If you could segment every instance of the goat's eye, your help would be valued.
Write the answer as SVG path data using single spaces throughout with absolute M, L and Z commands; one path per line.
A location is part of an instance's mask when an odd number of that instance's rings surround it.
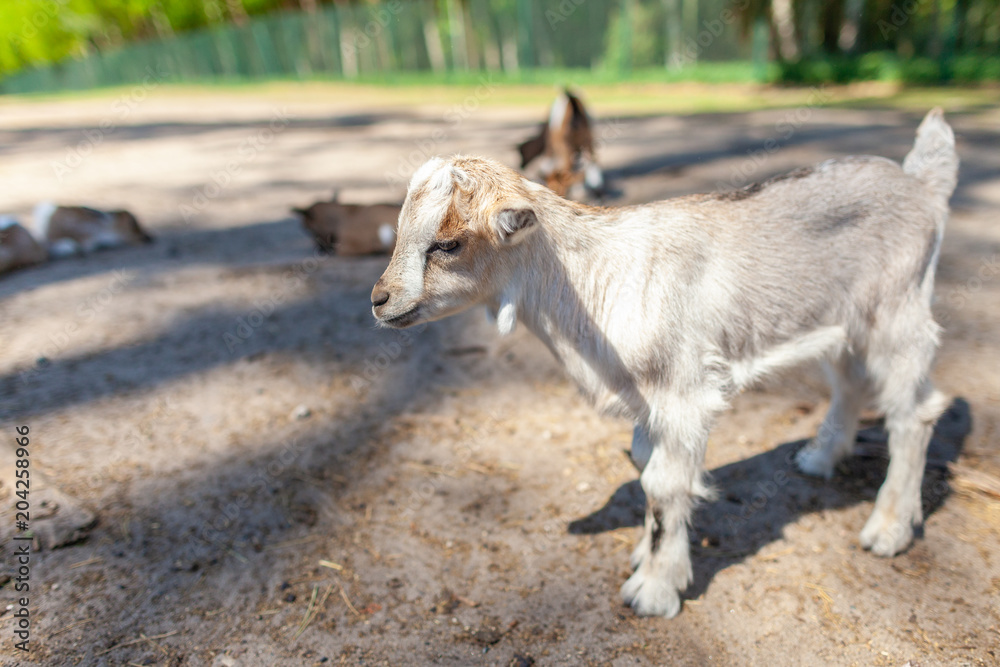
M 432 247 L 432 251 L 453 252 L 458 249 L 459 243 L 454 240 L 443 240 L 435 243 Z

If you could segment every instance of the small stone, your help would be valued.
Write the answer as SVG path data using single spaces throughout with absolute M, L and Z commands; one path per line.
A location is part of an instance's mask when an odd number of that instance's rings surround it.
M 288 593 L 283 598 L 286 603 L 292 603 L 296 601 L 297 597 L 294 593 Z
M 309 418 L 311 415 L 311 409 L 307 406 L 303 404 L 298 406 L 293 410 L 292 414 L 292 418 L 296 420 L 303 420 Z
M 478 642 L 485 645 L 492 645 L 497 643 L 503 638 L 503 634 L 497 627 L 484 627 L 477 630 L 472 633 L 472 638 Z

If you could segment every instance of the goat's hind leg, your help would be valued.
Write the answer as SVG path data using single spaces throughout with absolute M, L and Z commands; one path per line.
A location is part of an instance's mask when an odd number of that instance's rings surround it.
M 830 479 L 838 462 L 853 453 L 860 414 L 870 396 L 867 374 L 862 360 L 847 352 L 843 352 L 838 359 L 824 365 L 832 390 L 831 405 L 815 437 L 796 454 L 796 461 L 799 469 L 806 474 Z
M 900 335 L 893 347 L 870 357 L 868 369 L 877 382 L 880 408 L 885 412 L 890 460 L 885 480 L 878 493 L 873 511 L 860 536 L 861 545 L 880 556 L 893 556 L 907 547 L 913 539 L 913 526 L 922 522 L 921 487 L 926 461 L 926 453 L 936 420 L 947 406 L 947 399 L 935 389 L 927 376 L 937 342 L 936 328 L 928 311 L 923 317 L 903 323 L 907 335 Z
M 644 534 L 632 557 L 634 573 L 621 588 L 622 599 L 640 615 L 673 617 L 681 610 L 680 592 L 687 588 L 693 577 L 688 540 L 688 524 L 696 497 L 709 495 L 702 481 L 704 450 L 707 439 L 707 429 L 699 425 L 697 441 L 693 443 L 677 437 L 677 433 L 664 436 L 652 430 L 652 451 L 640 477 L 647 504 Z M 706 415 L 705 425 L 710 421 Z

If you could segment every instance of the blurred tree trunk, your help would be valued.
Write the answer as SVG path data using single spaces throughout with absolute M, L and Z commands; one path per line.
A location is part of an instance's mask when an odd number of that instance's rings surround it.
M 796 61 L 802 53 L 799 48 L 792 0 L 771 0 L 771 20 L 774 27 L 779 56 L 783 61 Z
M 838 39 L 838 44 L 842 52 L 856 53 L 858 45 L 859 30 L 864 4 L 864 0 L 846 0 L 845 4 L 843 24 Z
M 813 55 L 819 45 L 814 39 L 821 26 L 820 19 L 820 10 L 819 3 L 823 0 L 798 0 L 793 2 L 793 18 L 795 29 L 796 42 L 800 58 L 806 58 Z
M 351 6 L 345 3 L 338 3 L 337 10 L 337 22 L 339 30 L 339 34 L 342 74 L 347 78 L 355 78 L 359 72 L 359 67 L 357 47 L 353 29 L 353 14 Z
M 942 47 L 941 12 L 941 5 L 940 0 L 933 0 L 931 16 L 931 27 L 930 36 L 927 47 L 927 54 L 932 58 L 939 59 L 942 55 L 943 51 Z
M 463 19 L 464 30 L 466 38 L 466 45 L 467 61 L 470 67 L 475 70 L 481 69 L 480 44 L 479 32 L 476 29 L 476 25 L 473 21 L 472 14 L 472 7 L 469 0 L 462 0 L 463 9 L 462 13 Z
M 167 37 L 173 36 L 174 32 L 169 18 L 161 6 L 159 4 L 150 6 L 149 13 L 155 33 L 161 39 Z
M 241 0 L 225 0 L 228 13 L 233 23 L 240 27 L 247 25 L 249 19 Z
M 843 27 L 845 14 L 845 0 L 826 0 L 821 9 L 822 33 L 822 48 L 825 53 L 831 55 L 838 55 L 840 51 L 840 35 Z
M 682 12 L 683 26 L 683 30 L 690 39 L 695 39 L 699 31 L 698 23 L 699 13 L 698 0 L 683 0 Z M 692 54 L 689 54 L 692 64 L 697 60 L 698 54 L 697 49 L 694 49 Z M 682 40 L 684 35 L 682 33 Z
M 891 22 L 892 0 L 865 0 L 862 10 L 857 42 L 857 50 L 863 53 L 869 51 L 895 47 L 898 30 L 890 30 L 895 27 Z
M 666 66 L 670 69 L 679 69 L 683 66 L 682 55 L 682 20 L 680 0 L 662 0 L 665 16 L 665 42 Z
M 491 71 L 499 71 L 501 67 L 501 61 L 497 21 L 488 3 L 481 0 L 470 0 L 469 5 L 469 11 L 467 15 L 472 31 L 474 31 L 479 63 L 485 69 Z
M 962 53 L 966 47 L 966 30 L 969 5 L 969 0 L 956 0 L 954 8 L 953 19 L 953 29 L 954 48 L 957 53 Z
M 447 0 L 448 23 L 451 43 L 452 59 L 452 69 L 468 70 L 469 66 L 466 39 L 464 13 L 460 0 Z
M 317 11 L 317 4 L 316 0 L 299 0 L 301 9 L 312 17 L 305 25 L 307 58 L 303 65 L 307 72 L 313 72 L 313 63 L 323 63 L 323 40 L 321 35 L 319 22 L 315 18 Z
M 440 33 L 438 29 L 436 12 L 434 3 L 425 3 L 427 13 L 424 18 L 423 29 L 427 53 L 433 71 L 438 72 L 442 72 L 446 70 L 446 63 L 443 51 Z

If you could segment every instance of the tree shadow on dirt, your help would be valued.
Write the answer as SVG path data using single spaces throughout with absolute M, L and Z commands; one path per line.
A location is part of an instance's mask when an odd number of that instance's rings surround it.
M 409 123 L 419 123 L 420 119 L 415 114 L 397 113 L 366 113 L 337 115 L 323 118 L 297 118 L 287 115 L 277 103 L 270 112 L 270 118 L 244 121 L 231 119 L 212 122 L 185 122 L 173 121 L 142 123 L 127 123 L 128 118 L 120 113 L 109 113 L 101 122 L 111 123 L 109 127 L 102 127 L 98 124 L 69 124 L 61 126 L 33 127 L 0 130 L 0 154 L 13 151 L 22 144 L 35 141 L 57 142 L 70 146 L 82 145 L 84 150 L 101 144 L 126 143 L 154 139 L 174 139 L 195 138 L 221 131 L 244 131 L 251 135 L 265 131 L 342 129 L 347 128 L 363 128 L 394 120 L 404 120 Z
M 711 136 L 713 128 L 743 125 L 741 131 L 727 138 L 716 139 L 698 148 L 638 157 L 628 162 L 606 166 L 605 175 L 611 183 L 626 183 L 632 178 L 661 174 L 669 179 L 692 167 L 740 157 L 742 162 L 727 171 L 728 177 L 718 178 L 714 184 L 697 190 L 733 190 L 787 172 L 789 167 L 775 159 L 782 151 L 807 147 L 829 158 L 863 154 L 880 155 L 899 162 L 912 147 L 917 127 L 923 116 L 919 113 L 896 112 L 896 122 L 870 122 L 860 125 L 843 125 L 830 122 L 791 122 L 779 119 L 772 127 L 748 124 L 746 114 L 700 114 L 685 117 L 686 132 Z M 952 206 L 967 206 L 981 203 L 971 190 L 972 186 L 998 178 L 998 171 L 986 154 L 1000 146 L 1000 137 L 994 132 L 973 127 L 967 129 L 959 126 L 955 128 L 958 151 L 962 162 L 959 171 L 959 184 L 952 202 Z M 630 118 L 624 120 L 639 125 L 654 119 Z M 663 197 L 682 196 L 685 192 L 663 192 Z M 948 116 L 953 125 L 963 114 L 953 113 Z
M 806 513 L 840 509 L 873 500 L 885 476 L 887 465 L 885 445 L 887 437 L 881 423 L 859 431 L 856 454 L 841 463 L 834 478 L 829 482 L 801 474 L 795 464 L 794 455 L 807 441 L 788 442 L 748 459 L 719 467 L 710 472 L 720 498 L 696 508 L 690 533 L 695 579 L 685 597 L 695 598 L 701 595 L 718 572 L 751 556 L 767 545 L 782 538 L 784 528 Z M 925 518 L 937 511 L 951 493 L 946 464 L 957 460 L 972 426 L 969 402 L 957 397 L 935 425 L 922 486 L 923 510 Z M 639 480 L 633 480 L 620 486 L 601 509 L 570 523 L 568 532 L 572 534 L 593 534 L 643 525 L 646 501 Z
M 127 389 L 146 389 L 191 374 L 231 363 L 266 364 L 275 358 L 305 356 L 335 377 L 360 378 L 365 386 L 349 385 L 342 402 L 296 427 L 273 425 L 255 434 L 240 434 L 238 446 L 217 462 L 152 476 L 131 464 L 128 450 L 142 434 L 135 429 L 103 451 L 109 456 L 107 478 L 90 480 L 103 494 L 97 524 L 86 541 L 50 554 L 58 562 L 101 561 L 101 576 L 81 569 L 63 590 L 86 591 L 87 599 L 99 603 L 101 623 L 71 653 L 87 665 L 114 658 L 115 664 L 152 659 L 156 652 L 128 641 L 137 633 L 193 632 L 200 619 L 187 613 L 189 609 L 217 608 L 221 600 L 239 599 L 252 609 L 289 605 L 288 571 L 301 563 L 302 548 L 345 541 L 354 535 L 366 507 L 346 498 L 363 486 L 367 471 L 388 448 L 383 426 L 397 415 L 416 411 L 437 395 L 433 381 L 437 360 L 448 353 L 440 338 L 441 329 L 417 327 L 408 333 L 414 342 L 405 344 L 397 331 L 375 330 L 360 341 L 342 335 L 344 328 L 369 325 L 369 278 L 345 277 L 358 270 L 376 275 L 380 270 L 372 261 L 348 262 L 335 258 L 309 276 L 318 288 L 305 298 L 281 306 L 267 320 L 274 328 L 260 327 L 231 354 L 220 343 L 220 333 L 232 327 L 235 312 L 216 310 L 185 319 L 152 341 L 54 362 L 40 369 L 23 386 L 15 375 L 0 377 L 0 395 L 6 399 L 2 414 L 20 419 L 121 394 Z M 60 623 L 75 616 L 75 592 L 50 597 Z M 128 386 L 106 378 L 87 389 L 86 378 L 102 377 L 101 371 L 131 367 L 135 370 Z M 329 313 L 330 323 L 314 327 L 300 326 L 315 311 Z M 166 419 L 191 419 L 167 405 Z M 175 362 L 154 367 L 151 362 L 165 357 Z M 337 557 L 345 567 L 355 567 L 351 559 Z M 420 393 L 411 389 L 422 380 Z M 259 274 L 260 266 L 245 269 Z

